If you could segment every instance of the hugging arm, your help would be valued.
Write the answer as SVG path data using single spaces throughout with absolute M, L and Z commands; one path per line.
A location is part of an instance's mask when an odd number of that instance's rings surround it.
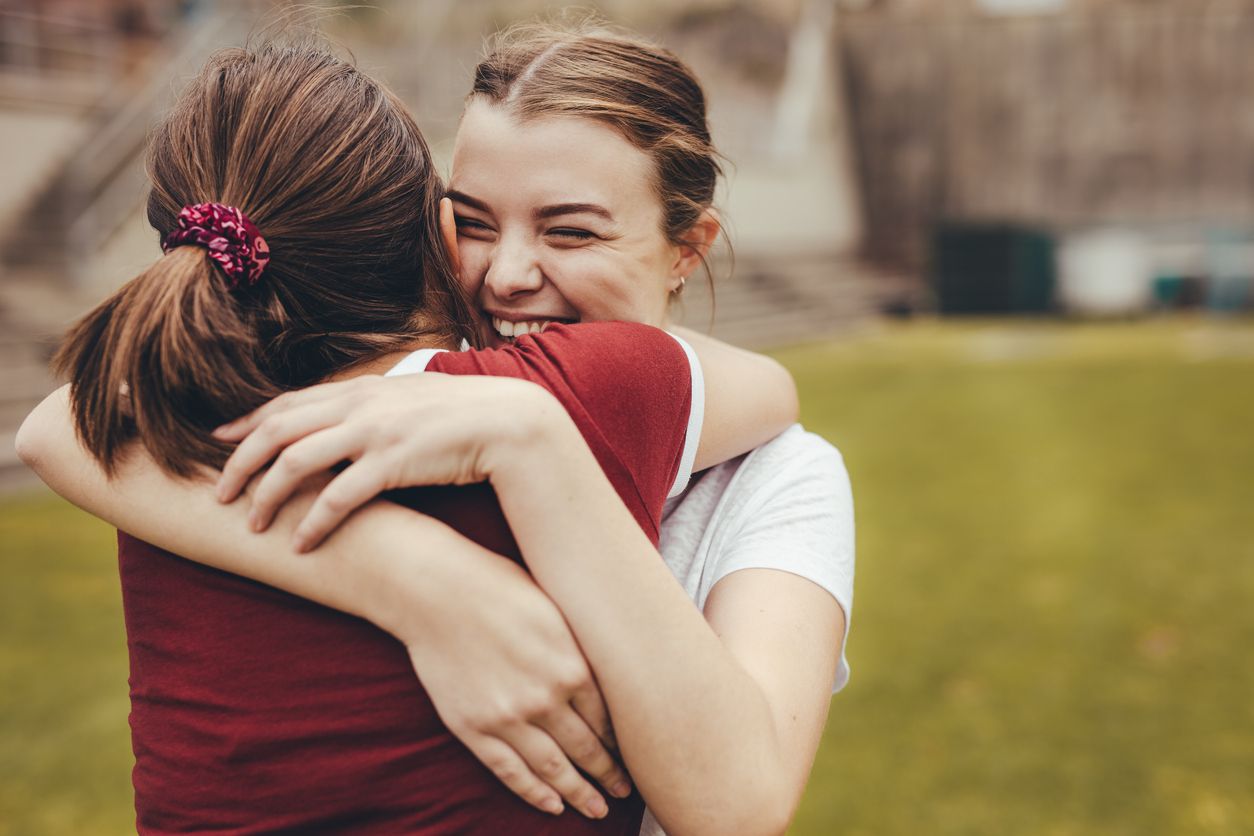
M 133 445 L 116 477 L 110 481 L 76 439 L 64 389 L 50 396 L 26 421 L 17 441 L 22 458 L 56 491 L 84 509 L 145 540 L 199 562 L 249 577 L 366 618 L 402 639 L 442 718 L 454 733 L 515 792 L 541 809 L 551 809 L 556 799 L 551 787 L 584 813 L 597 809 L 597 794 L 570 765 L 571 760 L 607 788 L 622 787 L 626 778 L 588 727 L 611 740 L 602 699 L 561 614 L 514 563 L 488 553 L 435 522 L 388 503 L 371 502 L 309 562 L 300 560 L 288 545 L 297 522 L 312 504 L 312 493 L 302 493 L 263 537 L 249 534 L 244 505 L 222 506 L 214 501 L 209 484 L 176 480 L 160 471 L 139 445 Z M 795 419 L 795 390 L 788 375 L 770 361 L 729 348 L 697 349 L 710 369 L 726 362 L 746 364 L 742 374 L 706 372 L 713 379 L 753 380 L 764 389 L 763 409 L 735 408 L 746 426 L 738 432 L 735 421 L 717 422 L 723 434 L 697 458 L 734 455 L 765 440 Z M 452 439 L 491 438 L 507 447 L 527 423 L 501 420 L 500 402 L 511 402 L 510 420 L 524 415 L 540 388 L 516 381 L 480 380 L 477 386 L 491 386 L 493 405 L 475 409 L 474 394 L 460 396 L 462 414 L 476 419 L 454 422 L 459 436 L 447 436 L 442 451 L 473 462 L 478 452 Z M 715 384 L 707 401 L 707 417 L 718 416 L 733 400 Z M 554 422 L 567 416 L 550 399 L 541 399 L 535 412 Z M 473 596 L 486 605 L 452 614 L 441 608 Z M 335 384 L 342 391 L 363 382 Z M 469 472 L 464 482 L 483 477 Z M 408 484 L 426 481 L 419 473 Z M 502 401 L 501 387 L 512 387 Z
M 275 461 L 255 489 L 252 514 L 258 528 L 263 528 L 302 481 L 343 461 L 353 462 L 323 491 L 296 530 L 298 551 L 314 547 L 357 507 L 386 490 L 427 483 L 430 472 L 416 470 L 431 465 L 422 457 L 436 454 L 449 461 L 450 468 L 433 468 L 444 482 L 469 483 L 487 479 L 478 457 L 478 445 L 490 439 L 490 433 L 471 434 L 458 427 L 456 444 L 431 444 L 429 426 L 440 426 L 440 403 L 425 399 L 421 382 L 365 376 L 284 394 L 218 431 L 222 440 L 240 442 L 219 478 L 218 495 L 225 502 L 235 498 L 258 470 Z M 690 470 L 699 471 L 747 452 L 774 437 L 796 421 L 799 410 L 795 384 L 790 374 L 775 361 L 692 332 L 682 332 L 693 353 L 693 409 L 700 432 Z M 507 438 L 512 416 L 499 403 L 485 403 L 476 416 L 494 414 L 500 423 L 490 429 Z M 636 325 L 642 339 L 659 339 L 656 330 Z M 610 361 L 629 365 L 629 358 L 614 357 Z M 639 426 L 626 426 L 622 432 L 641 432 Z M 628 377 L 636 370 L 623 368 Z M 660 383 L 675 386 L 671 379 Z
M 554 422 L 537 434 L 534 444 L 516 447 L 507 455 L 487 457 L 492 481 L 534 578 L 559 605 L 591 664 L 610 707 L 625 763 L 659 821 L 670 834 L 783 833 L 801 796 L 822 731 L 845 624 L 843 610 L 828 591 L 797 575 L 769 569 L 745 569 L 729 574 L 713 587 L 702 618 L 625 510 L 585 446 L 577 444 L 569 426 Z M 761 545 L 761 532 L 745 531 Z M 554 510 L 577 506 L 575 515 Z
M 349 399 L 325 389 L 321 395 L 348 402 L 345 420 L 331 428 L 330 459 L 337 461 L 349 453 L 334 437 L 357 434 L 368 443 L 358 464 L 402 474 L 402 483 L 489 478 L 535 578 L 559 604 L 592 665 L 612 712 L 625 761 L 658 819 L 672 833 L 769 833 L 783 830 L 800 796 L 822 729 L 844 626 L 843 612 L 833 596 L 810 581 L 786 572 L 747 568 L 724 577 L 709 594 L 703 618 L 671 575 L 567 415 L 548 417 L 503 445 L 496 434 L 467 433 L 467 416 L 428 406 L 466 400 L 438 396 L 439 389 L 457 379 L 427 374 L 410 379 L 363 381 Z M 587 401 L 596 401 L 611 389 L 635 422 L 643 419 L 653 382 L 636 368 L 637 358 L 605 351 L 596 357 L 600 381 L 588 381 Z M 242 443 L 236 455 L 265 461 L 284 428 L 319 423 L 327 406 L 318 393 L 305 392 L 263 409 L 251 454 Z M 293 478 L 319 444 L 320 431 L 286 449 L 258 488 Z M 488 398 L 478 408 L 494 416 L 502 415 L 501 401 Z M 509 418 L 517 429 L 527 417 L 514 411 Z M 704 403 L 718 402 L 716 391 Z
M 196 480 L 179 480 L 166 474 L 134 443 L 111 480 L 78 441 L 71 422 L 66 387 L 49 396 L 25 421 L 16 440 L 20 456 L 53 490 L 80 507 L 127 532 L 194 561 L 239 574 L 366 619 L 400 639 L 442 719 L 452 732 L 517 795 L 542 810 L 560 812 L 561 798 L 586 814 L 597 811 L 600 794 L 571 766 L 572 761 L 607 788 L 626 787 L 627 777 L 600 741 L 613 739 L 604 703 L 588 667 L 559 610 L 516 563 L 485 550 L 435 520 L 385 501 L 373 501 L 345 522 L 315 555 L 299 555 L 290 548 L 293 529 L 313 500 L 313 490 L 301 491 L 265 533 L 252 533 L 246 525 L 247 504 L 222 505 L 213 498 L 211 474 Z M 522 411 L 540 389 L 516 381 L 498 381 Z M 465 608 L 460 602 L 474 599 L 479 606 Z
M 796 386 L 789 372 L 771 358 L 726 344 L 711 337 L 686 328 L 672 328 L 672 332 L 687 342 L 696 352 L 704 377 L 705 418 L 693 471 L 698 471 L 731 459 L 764 443 L 798 420 L 799 406 Z

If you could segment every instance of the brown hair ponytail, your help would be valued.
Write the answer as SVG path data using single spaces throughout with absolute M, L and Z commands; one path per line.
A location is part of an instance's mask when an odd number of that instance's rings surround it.
M 111 472 L 124 442 L 137 435 L 162 467 L 179 475 L 190 475 L 194 462 L 219 463 L 226 449 L 209 435 L 213 428 L 239 415 L 240 405 L 261 403 L 279 393 L 279 386 L 258 361 L 261 351 L 255 330 L 244 321 L 234 299 L 227 293 L 202 249 L 187 246 L 174 249 L 86 316 L 68 335 L 55 360 L 59 370 L 71 377 L 74 417 L 85 445 Z
M 126 442 L 137 437 L 163 468 L 180 475 L 192 474 L 196 464 L 221 465 L 229 451 L 208 432 L 284 390 L 316 382 L 333 371 L 412 344 L 417 337 L 447 343 L 469 336 L 470 309 L 454 276 L 438 232 L 438 202 L 444 191 L 418 127 L 391 93 L 316 42 L 227 50 L 212 57 L 152 136 L 147 162 L 153 186 L 148 203 L 148 221 L 163 239 L 172 231 L 183 206 L 216 201 L 240 209 L 268 241 L 271 258 L 258 282 L 231 289 L 203 246 L 177 246 L 97 307 L 71 330 L 53 362 L 70 379 L 72 405 L 79 434 L 88 448 L 111 473 Z

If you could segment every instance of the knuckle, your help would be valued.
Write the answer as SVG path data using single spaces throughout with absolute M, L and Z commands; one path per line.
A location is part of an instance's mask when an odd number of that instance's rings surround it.
M 560 688 L 568 693 L 579 692 L 592 687 L 593 683 L 590 671 L 586 665 L 570 665 L 560 672 L 557 680 Z
M 304 470 L 306 466 L 306 461 L 304 455 L 299 452 L 289 450 L 280 455 L 273 468 L 281 474 L 288 475 L 298 473 Z
M 279 437 L 286 430 L 288 422 L 283 414 L 272 414 L 263 419 L 255 431 L 260 437 L 267 440 Z
M 542 757 L 536 767 L 536 771 L 543 777 L 547 779 L 555 779 L 563 775 L 566 770 L 568 763 L 567 759 L 560 754 L 554 753 Z
M 322 503 L 324 510 L 332 514 L 337 515 L 341 514 L 349 510 L 351 506 L 349 499 L 340 492 L 328 487 L 324 492 L 322 496 Z
M 547 693 L 539 693 L 521 697 L 509 705 L 508 713 L 511 720 L 527 722 L 536 719 L 544 718 L 558 706 L 562 701 Z
M 501 758 L 485 764 L 500 780 L 507 784 L 519 784 L 523 779 L 523 772 L 521 768 L 511 760 L 505 758 Z
M 506 705 L 499 705 L 490 708 L 478 711 L 468 717 L 466 722 L 469 726 L 486 733 L 495 733 L 515 725 L 518 721 L 518 717 Z
M 571 745 L 569 751 L 572 757 L 581 762 L 589 762 L 599 757 L 602 751 L 601 745 L 595 738 L 588 736 L 581 739 Z
M 374 428 L 374 435 L 380 446 L 386 449 L 403 446 L 406 442 L 412 440 L 412 435 L 408 426 L 385 420 L 379 420 Z

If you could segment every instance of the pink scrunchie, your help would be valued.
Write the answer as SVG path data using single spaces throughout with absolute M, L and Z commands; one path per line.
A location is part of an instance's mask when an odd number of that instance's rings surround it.
M 210 258 L 216 262 L 226 276 L 228 289 L 234 290 L 242 285 L 251 285 L 258 281 L 269 259 L 269 247 L 257 228 L 239 209 L 216 203 L 202 203 L 183 207 L 178 216 L 176 229 L 169 233 L 161 243 L 164 253 L 182 245 L 198 245 L 208 248 Z

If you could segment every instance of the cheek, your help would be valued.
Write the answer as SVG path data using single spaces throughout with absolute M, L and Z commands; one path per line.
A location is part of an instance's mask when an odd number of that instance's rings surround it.
M 553 285 L 582 319 L 593 321 L 610 320 L 644 321 L 655 319 L 660 297 L 657 277 L 644 275 L 640 265 L 631 259 L 590 251 L 570 251 L 562 258 L 552 260 L 546 271 Z
M 473 296 L 478 293 L 483 284 L 490 260 L 490 247 L 484 242 L 463 238 L 459 242 L 459 253 L 461 264 L 459 279 L 464 289 Z

